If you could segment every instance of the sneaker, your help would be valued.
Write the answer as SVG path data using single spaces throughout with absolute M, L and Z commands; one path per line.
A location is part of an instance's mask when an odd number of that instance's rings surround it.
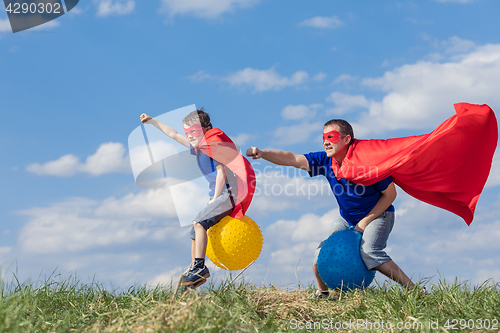
M 329 297 L 329 291 L 325 291 L 315 290 L 317 291 L 313 294 L 309 296 L 309 298 L 318 299 L 328 299 Z
M 194 262 L 195 261 L 191 262 L 189 266 L 181 275 L 182 276 L 188 275 L 187 274 L 190 270 L 194 268 Z
M 182 276 L 179 286 L 182 287 L 188 287 L 195 288 L 201 285 L 206 282 L 206 279 L 211 276 L 208 269 L 205 265 L 203 268 L 199 268 L 193 267 L 186 273 Z
M 425 286 L 423 286 L 420 291 L 420 293 L 425 294 L 429 294 L 432 292 Z
M 187 291 L 192 291 L 195 289 L 191 286 L 181 286 L 183 287 L 179 287 L 179 291 L 181 294 Z

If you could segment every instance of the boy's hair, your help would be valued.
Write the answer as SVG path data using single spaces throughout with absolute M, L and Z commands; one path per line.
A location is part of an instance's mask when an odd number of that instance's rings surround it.
M 349 122 L 346 121 L 342 119 L 333 119 L 328 121 L 324 124 L 324 128 L 325 127 L 332 125 L 337 125 L 340 129 L 340 134 L 343 135 L 349 135 L 351 136 L 351 140 L 349 143 L 349 145 L 353 143 L 354 141 L 354 135 L 352 127 Z
M 187 125 L 191 125 L 195 123 L 200 123 L 200 124 L 203 128 L 208 127 L 212 127 L 209 114 L 205 112 L 203 106 L 201 109 L 193 111 L 187 115 L 187 116 L 182 119 L 182 122 Z

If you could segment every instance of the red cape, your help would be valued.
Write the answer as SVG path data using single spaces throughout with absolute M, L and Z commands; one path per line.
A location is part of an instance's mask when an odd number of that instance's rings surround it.
M 235 145 L 229 137 L 224 132 L 217 128 L 213 128 L 206 132 L 203 139 L 198 148 L 202 153 L 212 158 L 218 162 L 228 167 L 236 176 L 238 184 L 238 192 L 236 196 L 235 208 L 230 217 L 239 218 L 243 217 L 251 202 L 255 191 L 256 179 L 253 168 L 248 160 L 238 152 Z
M 332 168 L 338 178 L 343 178 L 364 186 L 370 185 L 390 176 L 396 184 L 413 197 L 430 204 L 450 211 L 462 217 L 469 226 L 472 221 L 475 207 L 489 174 L 498 139 L 498 124 L 494 113 L 488 105 L 473 105 L 466 103 L 455 104 L 456 114 L 447 120 L 431 133 L 423 135 L 385 140 L 356 140 L 350 147 L 340 169 L 336 163 L 332 162 Z

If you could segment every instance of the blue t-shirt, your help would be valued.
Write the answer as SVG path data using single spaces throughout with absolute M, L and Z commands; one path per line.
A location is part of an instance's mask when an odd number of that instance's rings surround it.
M 216 166 L 220 163 L 208 156 L 203 153 L 199 150 L 195 150 L 191 145 L 190 147 L 190 151 L 192 155 L 196 155 L 198 166 L 200 170 L 205 177 L 209 184 L 209 196 L 213 196 L 215 191 L 216 179 L 217 175 Z M 231 187 L 236 188 L 235 184 L 237 184 L 236 179 L 234 175 L 231 171 L 226 168 L 226 187 Z
M 381 192 L 387 189 L 392 181 L 392 177 L 388 177 L 370 186 L 363 186 L 344 179 L 337 180 L 331 167 L 332 161 L 332 157 L 327 157 L 326 152 L 314 152 L 304 155 L 308 160 L 310 169 L 309 173 L 311 177 L 322 175 L 326 177 L 337 200 L 341 216 L 352 225 L 355 225 L 368 214 L 378 201 L 382 194 Z M 394 211 L 394 206 L 390 205 L 386 211 Z

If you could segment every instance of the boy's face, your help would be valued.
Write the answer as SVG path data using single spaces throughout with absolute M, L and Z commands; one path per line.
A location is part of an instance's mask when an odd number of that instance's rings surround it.
M 199 123 L 195 123 L 190 125 L 184 124 L 183 125 L 186 137 L 188 141 L 194 148 L 198 147 L 203 138 L 204 134 L 206 131 Z

